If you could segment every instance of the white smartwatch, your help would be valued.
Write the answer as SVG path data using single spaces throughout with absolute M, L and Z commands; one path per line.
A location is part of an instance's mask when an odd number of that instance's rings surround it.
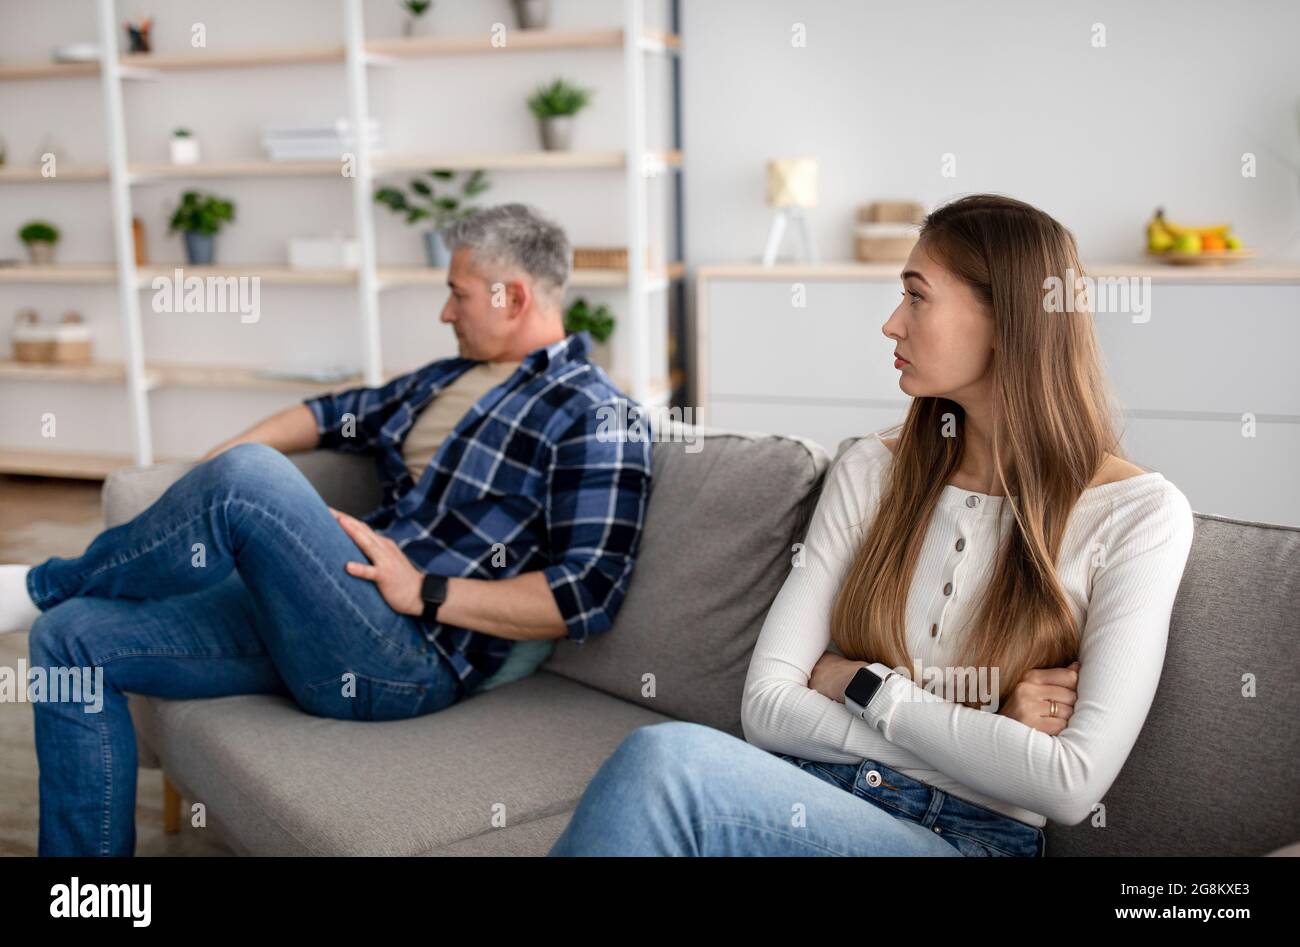
M 844 704 L 857 716 L 867 722 L 868 709 L 885 682 L 897 672 L 891 671 L 883 677 L 869 667 L 864 667 L 859 669 L 846 687 L 844 693 Z

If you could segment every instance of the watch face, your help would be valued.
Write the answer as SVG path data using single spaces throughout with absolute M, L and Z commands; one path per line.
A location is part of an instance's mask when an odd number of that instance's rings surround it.
M 882 682 L 881 678 L 874 672 L 867 668 L 860 668 L 845 689 L 845 696 L 847 700 L 851 700 L 857 705 L 865 707 L 869 702 Z
M 447 579 L 443 576 L 430 574 L 425 576 L 422 585 L 421 598 L 427 603 L 440 605 L 446 598 Z

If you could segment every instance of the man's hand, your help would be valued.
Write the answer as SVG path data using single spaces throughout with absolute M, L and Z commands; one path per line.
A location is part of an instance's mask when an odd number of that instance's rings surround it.
M 1077 698 L 1078 670 L 1081 662 L 1076 661 L 1066 668 L 1042 668 L 1028 671 L 997 713 L 1010 717 L 1054 737 L 1065 729 Z M 1052 701 L 1056 701 L 1056 716 L 1049 716 Z
M 394 541 L 377 533 L 364 523 L 340 511 L 330 508 L 337 522 L 370 560 L 370 564 L 349 561 L 345 567 L 350 575 L 374 582 L 386 602 L 398 613 L 416 616 L 422 615 L 425 606 L 421 596 L 424 574 L 415 567 Z
M 854 661 L 832 652 L 827 651 L 816 663 L 809 680 L 809 687 L 829 698 L 843 704 L 845 689 L 860 668 L 869 667 L 869 662 Z

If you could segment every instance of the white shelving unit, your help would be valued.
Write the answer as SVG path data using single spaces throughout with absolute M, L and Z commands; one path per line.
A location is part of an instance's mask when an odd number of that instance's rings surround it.
M 194 267 L 177 264 L 136 265 L 131 231 L 134 189 L 159 184 L 245 178 L 320 180 L 312 187 L 346 186 L 338 162 L 242 160 L 177 165 L 128 161 L 126 83 L 164 81 L 172 73 L 339 63 L 344 67 L 348 116 L 354 128 L 366 127 L 370 118 L 369 71 L 409 58 L 497 54 L 486 33 L 367 39 L 361 0 L 338 0 L 344 44 L 238 50 L 202 50 L 105 57 L 103 64 L 0 63 L 0 82 L 99 77 L 106 138 L 105 163 L 61 166 L 53 179 L 27 167 L 0 167 L 0 186 L 54 187 L 73 182 L 109 188 L 114 262 L 0 267 L 0 285 L 116 286 L 123 345 L 122 358 L 83 366 L 36 366 L 0 361 L 0 382 L 85 385 L 89 398 L 105 386 L 125 388 L 131 443 L 130 455 L 0 446 L 0 472 L 98 477 L 119 466 L 156 461 L 149 392 L 165 387 L 272 390 L 307 394 L 353 384 L 377 385 L 396 374 L 383 366 L 380 293 L 404 287 L 442 287 L 447 271 L 428 267 L 381 265 L 377 259 L 373 195 L 377 176 L 436 168 L 567 174 L 624 173 L 626 196 L 626 243 L 629 261 L 647 260 L 649 195 L 653 180 L 674 175 L 683 163 L 680 150 L 648 148 L 645 58 L 679 56 L 679 36 L 645 28 L 643 0 L 620 0 L 621 29 L 511 31 L 508 49 L 521 52 L 600 50 L 619 53 L 623 60 L 625 146 L 619 150 L 550 152 L 530 151 L 373 155 L 363 135 L 355 146 L 355 176 L 350 179 L 352 225 L 362 253 L 358 269 L 294 270 L 278 263 Z M 357 379 L 329 386 L 264 378 L 253 365 L 178 365 L 154 362 L 147 358 L 139 295 L 155 276 L 169 274 L 179 265 L 187 276 L 258 276 L 267 286 L 342 287 L 357 293 L 356 345 L 361 371 Z M 670 397 L 669 365 L 657 363 L 649 302 L 685 277 L 682 263 L 671 260 L 653 271 L 632 265 L 628 270 L 574 270 L 571 289 L 603 289 L 626 294 L 611 344 L 611 372 L 622 388 L 643 404 L 664 405 Z M 93 0 L 101 49 L 117 50 L 120 19 L 113 0 Z

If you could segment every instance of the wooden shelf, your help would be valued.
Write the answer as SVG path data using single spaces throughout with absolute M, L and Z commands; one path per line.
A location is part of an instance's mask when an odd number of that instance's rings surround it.
M 280 264 L 241 264 L 198 266 L 178 262 L 149 264 L 137 268 L 138 288 L 147 291 L 156 277 L 172 277 L 178 268 L 186 276 L 236 278 L 257 276 L 267 285 L 312 286 L 350 286 L 358 283 L 358 271 L 346 268 L 293 268 Z M 109 285 L 116 283 L 117 269 L 113 264 L 56 264 L 43 266 L 24 264 L 16 266 L 0 266 L 0 284 Z M 447 269 L 422 266 L 379 266 L 376 272 L 381 289 L 420 286 L 445 286 Z M 626 271 L 607 269 L 574 269 L 569 285 L 574 288 L 618 288 L 628 285 Z M 679 280 L 685 275 L 685 265 L 675 261 L 663 269 L 647 271 L 646 278 L 652 281 Z
M 376 173 L 388 173 L 422 171 L 433 169 L 470 170 L 480 168 L 487 170 L 568 170 L 615 169 L 624 167 L 626 159 L 624 151 L 536 151 L 510 153 L 504 152 L 454 153 L 378 157 L 372 162 Z
M 170 264 L 152 264 L 138 268 L 140 289 L 148 289 L 153 279 L 160 276 L 172 277 L 177 269 L 181 270 L 185 278 L 196 276 L 201 278 L 216 277 L 226 278 L 259 277 L 266 285 L 299 285 L 303 286 L 322 285 L 351 285 L 357 283 L 357 270 L 342 268 L 310 268 L 296 269 L 280 264 L 239 264 L 204 266 L 195 266 L 177 262 Z
M 499 53 L 553 50 L 620 49 L 625 41 L 623 29 L 561 30 L 531 30 L 511 29 L 506 32 L 506 46 L 493 46 L 491 33 L 446 34 L 373 40 L 365 44 L 365 52 L 379 57 L 414 58 L 485 53 Z M 274 67 L 319 63 L 342 63 L 346 57 L 345 48 L 339 44 L 305 47 L 274 47 L 215 52 L 190 50 L 122 55 L 119 62 L 126 69 L 163 72 L 199 71 L 213 69 Z M 100 74 L 100 62 L 61 63 L 49 61 L 0 63 L 0 81 L 95 76 Z M 658 31 L 643 31 L 640 43 L 642 49 L 651 52 L 676 53 L 680 51 L 680 36 Z
M 1154 282 L 1171 283 L 1237 284 L 1252 283 L 1300 283 L 1300 261 L 1282 261 L 1274 263 L 1249 262 L 1210 267 L 1188 267 L 1139 261 L 1135 262 L 1106 263 L 1086 266 L 1086 274 L 1093 277 L 1107 276 L 1150 277 Z M 769 268 L 757 262 L 748 262 L 700 266 L 695 271 L 698 278 L 773 280 L 898 280 L 903 262 L 868 263 L 843 261 L 811 264 L 797 263 L 779 263 Z
M 368 41 L 364 46 L 369 53 L 402 58 L 480 53 L 500 53 L 543 50 L 606 49 L 621 48 L 624 42 L 622 29 L 586 30 L 535 30 L 507 29 L 505 46 L 492 46 L 492 33 L 486 31 L 470 34 L 433 35 Z
M 209 388 L 227 388 L 294 391 L 328 391 L 361 383 L 359 374 L 334 382 L 321 383 L 303 380 L 262 377 L 254 367 L 149 362 L 146 367 L 146 384 L 149 389 L 166 387 Z M 127 376 L 122 362 L 100 361 L 78 365 L 64 365 L 20 362 L 5 360 L 0 362 L 0 382 L 11 381 L 71 384 L 124 384 Z
M 0 448 L 0 473 L 57 477 L 76 479 L 102 480 L 115 470 L 134 466 L 134 460 L 128 456 L 91 453 L 74 453 L 57 450 Z
M 125 370 L 122 363 L 97 361 L 86 364 L 63 364 L 20 362 L 12 360 L 0 361 L 0 381 L 50 382 L 86 384 L 105 384 L 122 383 L 125 379 Z
M 104 166 L 87 165 L 79 166 L 74 164 L 70 167 L 61 163 L 56 168 L 56 175 L 49 177 L 44 176 L 39 166 L 17 166 L 7 165 L 0 168 L 0 183 L 52 183 L 94 181 L 106 181 L 108 177 L 108 169 Z
M 1153 261 L 1109 262 L 1086 266 L 1087 275 L 1094 277 L 1148 277 L 1157 282 L 1174 283 L 1210 283 L 1231 284 L 1254 283 L 1300 283 L 1300 260 L 1268 262 L 1245 262 L 1206 266 L 1186 266 L 1165 264 Z
M 381 290 L 404 287 L 421 286 L 444 286 L 447 278 L 447 269 L 416 266 L 381 266 L 376 269 Z M 569 284 L 571 288 L 618 288 L 627 286 L 628 278 L 625 270 L 605 269 L 574 269 L 571 275 Z M 664 269 L 647 271 L 647 280 L 668 280 L 682 278 L 685 270 L 684 264 L 676 261 Z
M 341 181 L 348 180 L 343 176 L 341 161 L 280 161 L 256 160 L 231 162 L 209 162 L 184 165 L 166 164 L 138 164 L 130 166 L 129 172 L 132 183 L 180 179 L 297 177 L 308 176 L 336 177 Z
M 22 264 L 14 266 L 0 266 L 0 284 L 111 284 L 117 281 L 117 271 L 113 264 L 56 264 L 44 265 Z
M 317 47 L 249 49 L 228 52 L 190 51 L 170 53 L 131 54 L 122 56 L 120 61 L 123 66 L 162 71 L 182 71 L 342 62 L 346 58 L 343 46 L 321 46 Z
M 98 61 L 88 62 L 62 63 L 47 61 L 29 61 L 31 62 L 0 63 L 0 81 L 11 80 L 62 78 L 85 76 L 98 76 L 100 72 L 100 65 Z
M 431 169 L 470 170 L 479 168 L 498 171 L 623 169 L 627 154 L 622 151 L 535 151 L 531 152 L 480 152 L 376 157 L 373 162 L 376 175 L 426 171 Z M 340 161 L 287 161 L 249 160 L 178 165 L 167 163 L 133 164 L 127 169 L 132 184 L 143 184 L 159 181 L 231 178 L 332 177 L 346 182 Z M 38 167 L 0 167 L 0 183 L 107 181 L 108 169 L 102 166 L 75 166 L 60 168 L 54 177 L 44 177 Z M 648 173 L 659 173 L 662 169 L 681 167 L 681 151 L 647 152 Z
M 304 392 L 325 392 L 361 384 L 361 375 L 355 374 L 335 382 L 322 383 L 302 380 L 260 377 L 257 368 L 238 366 L 221 366 L 194 364 L 171 364 L 150 362 L 148 368 L 152 387 L 253 389 Z

